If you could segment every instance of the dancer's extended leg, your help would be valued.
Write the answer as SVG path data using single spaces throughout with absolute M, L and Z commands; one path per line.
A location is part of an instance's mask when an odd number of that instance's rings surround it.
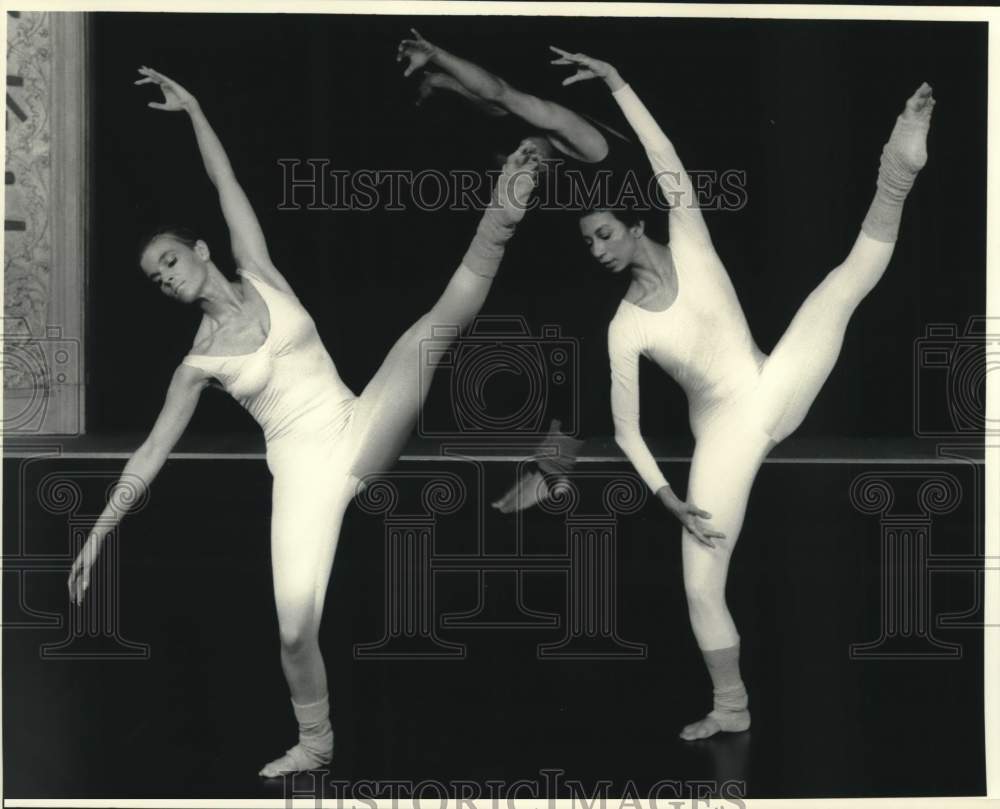
M 848 322 L 859 304 L 880 279 L 892 255 L 906 195 L 927 158 L 926 139 L 934 103 L 930 87 L 924 83 L 907 102 L 882 153 L 876 193 L 859 235 L 846 260 L 829 274 L 804 302 L 763 367 L 755 408 L 760 421 L 775 441 L 781 441 L 799 426 L 836 363 Z
M 355 439 L 358 450 L 352 472 L 358 479 L 383 471 L 396 461 L 412 429 L 428 392 L 441 351 L 442 328 L 449 329 L 450 336 L 469 325 L 484 304 L 498 270 L 505 246 L 525 212 L 527 203 L 535 184 L 538 165 L 537 149 L 526 141 L 508 160 L 499 179 L 493 205 L 484 214 L 474 239 L 462 262 L 434 307 L 404 333 L 389 352 L 378 371 L 359 397 L 354 417 L 360 431 Z M 435 352 L 424 351 L 424 343 L 433 339 Z

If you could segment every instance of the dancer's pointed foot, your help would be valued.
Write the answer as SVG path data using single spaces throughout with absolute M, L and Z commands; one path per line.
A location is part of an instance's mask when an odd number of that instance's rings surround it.
M 748 730 L 751 723 L 749 710 L 735 711 L 722 711 L 714 710 L 701 720 L 685 726 L 679 735 L 683 739 L 687 741 L 708 738 L 720 732 L 742 732 Z
M 916 174 L 926 164 L 927 158 L 926 139 L 935 102 L 932 89 L 925 81 L 907 101 L 904 110 L 899 117 L 887 147 L 892 149 L 905 167 Z
M 919 173 L 928 160 L 927 139 L 932 113 L 936 102 L 931 88 L 925 81 L 906 102 L 904 110 L 897 118 L 891 134 L 882 151 L 879 168 L 876 193 L 862 226 L 862 230 L 869 238 L 889 244 L 897 242 L 903 204 Z
M 496 185 L 496 199 L 508 220 L 518 223 L 524 216 L 537 182 L 541 156 L 537 145 L 529 139 L 525 139 L 514 153 L 508 156 Z
M 931 87 L 928 83 L 924 82 L 906 102 L 906 107 L 902 115 L 904 119 L 912 118 L 921 120 L 929 123 L 934 105 L 936 101 L 933 97 L 933 91 Z

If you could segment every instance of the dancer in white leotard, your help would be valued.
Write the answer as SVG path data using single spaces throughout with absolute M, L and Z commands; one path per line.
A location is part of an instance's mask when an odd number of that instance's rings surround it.
M 612 210 L 592 210 L 581 216 L 581 232 L 595 259 L 611 272 L 629 272 L 633 280 L 610 325 L 608 335 L 612 387 L 611 400 L 617 442 L 653 492 L 682 523 L 683 575 L 692 627 L 714 684 L 714 710 L 681 731 L 683 739 L 705 738 L 721 731 L 740 731 L 749 728 L 748 697 L 739 672 L 739 636 L 724 599 L 730 557 L 739 535 L 752 483 L 767 452 L 798 427 L 835 364 L 850 316 L 885 271 L 893 251 L 905 197 L 926 160 L 926 139 L 934 102 L 930 87 L 924 83 L 907 102 L 882 153 L 875 196 L 851 252 L 808 297 L 769 357 L 755 345 L 730 279 L 712 245 L 692 184 L 672 145 L 634 92 L 610 64 L 553 48 L 560 55 L 553 63 L 578 69 L 563 84 L 599 77 L 607 84 L 644 147 L 670 205 L 668 245 L 657 243 L 645 234 L 643 224 Z M 641 354 L 654 361 L 680 384 L 688 397 L 691 428 L 696 440 L 686 502 L 672 491 L 639 432 L 638 360 Z
M 73 565 L 68 582 L 71 599 L 79 605 L 89 585 L 90 570 L 107 536 L 127 510 L 128 488 L 149 486 L 191 419 L 202 390 L 210 383 L 221 384 L 262 426 L 266 440 L 267 464 L 274 477 L 271 537 L 273 580 L 279 624 L 281 660 L 299 727 L 299 742 L 260 772 L 271 777 L 314 768 L 331 761 L 333 746 L 325 668 L 318 644 L 318 630 L 344 511 L 366 476 L 383 471 L 396 461 L 426 397 L 434 368 L 421 372 L 421 342 L 438 335 L 435 325 L 467 326 L 483 306 L 508 240 L 522 217 L 536 180 L 539 155 L 534 145 L 526 142 L 508 159 L 491 203 L 462 262 L 434 307 L 403 334 L 359 397 L 343 384 L 306 310 L 270 260 L 260 226 L 219 141 L 195 99 L 184 88 L 157 72 L 144 67 L 138 84 L 154 83 L 163 91 L 164 101 L 150 107 L 189 114 L 208 175 L 218 190 L 240 279 L 230 282 L 216 266 L 204 241 L 176 229 L 158 232 L 144 246 L 140 263 L 145 274 L 170 298 L 200 307 L 204 315 L 192 349 L 175 372 L 162 410 L 148 438 L 127 462 L 121 481 Z

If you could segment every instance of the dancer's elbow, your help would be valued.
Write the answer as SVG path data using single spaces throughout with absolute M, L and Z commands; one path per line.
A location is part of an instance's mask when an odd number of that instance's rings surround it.
M 132 455 L 124 471 L 127 473 L 137 475 L 142 481 L 144 485 L 148 486 L 152 479 L 167 460 L 174 446 L 151 434 Z
M 501 103 L 506 100 L 513 89 L 507 82 L 498 77 L 492 76 L 484 80 L 481 86 L 476 88 L 476 95 L 488 102 L 495 103 Z
M 665 163 L 672 164 L 679 159 L 672 143 L 658 127 L 655 132 L 645 131 L 640 133 L 640 140 L 647 153 L 647 157 L 654 166 L 658 163 Z
M 631 431 L 616 430 L 614 438 L 617 445 L 627 457 L 632 458 L 636 447 L 637 440 L 641 440 L 635 432 Z

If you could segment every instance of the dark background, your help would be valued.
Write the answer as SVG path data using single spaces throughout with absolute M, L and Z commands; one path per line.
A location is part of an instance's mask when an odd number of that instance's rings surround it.
M 385 519 L 352 507 L 347 513 L 321 636 L 333 686 L 337 751 L 330 776 L 341 779 L 536 779 L 541 768 L 562 768 L 569 779 L 635 781 L 641 794 L 659 779 L 737 779 L 750 797 L 833 797 L 982 794 L 985 789 L 982 650 L 975 554 L 983 485 L 975 466 L 953 465 L 963 493 L 961 507 L 933 518 L 929 550 L 957 568 L 931 576 L 933 617 L 971 609 L 970 622 L 933 631 L 963 649 L 954 659 L 851 660 L 851 644 L 878 639 L 884 618 L 880 516 L 862 513 L 847 494 L 858 476 L 876 469 L 921 481 L 943 468 L 870 459 L 845 463 L 766 463 L 758 478 L 727 593 L 743 639 L 743 671 L 755 705 L 752 732 L 687 746 L 674 734 L 706 708 L 711 693 L 685 611 L 679 542 L 655 501 L 614 522 L 619 544 L 620 632 L 649 650 L 641 661 L 540 660 L 536 644 L 559 639 L 553 629 L 440 628 L 443 638 L 469 647 L 463 662 L 355 659 L 354 645 L 378 640 L 385 622 Z M 421 17 L 417 26 L 431 40 L 481 62 L 520 86 L 622 127 L 615 105 L 599 85 L 559 88 L 561 73 L 547 66 L 549 42 L 609 59 L 636 86 L 691 168 L 747 171 L 750 204 L 741 212 L 706 215 L 761 348 L 771 349 L 804 297 L 849 250 L 873 191 L 878 155 L 904 99 L 925 79 L 938 97 L 928 165 L 908 202 L 895 262 L 853 321 L 840 363 L 800 434 L 872 437 L 911 436 L 914 342 L 931 322 L 959 322 L 984 309 L 986 28 L 982 25 Z M 154 293 L 135 265 L 136 240 L 152 225 L 181 221 L 202 230 L 221 268 L 231 271 L 224 226 L 185 117 L 145 109 L 152 90 L 132 86 L 139 63 L 159 68 L 199 95 L 261 217 L 274 259 L 310 308 L 346 382 L 360 390 L 398 334 L 431 303 L 460 259 L 478 219 L 476 212 L 281 212 L 281 158 L 327 158 L 340 169 L 491 167 L 496 129 L 446 103 L 415 110 L 394 51 L 413 20 L 388 17 L 105 14 L 94 16 L 94 185 L 88 351 L 89 430 L 124 435 L 149 429 L 172 370 L 190 345 L 198 317 Z M 151 648 L 146 661 L 42 659 L 42 646 L 62 640 L 70 617 L 64 582 L 76 535 L 90 527 L 122 462 L 95 458 L 4 459 L 5 566 L 3 708 L 7 797 L 281 797 L 281 785 L 260 782 L 255 771 L 295 737 L 278 658 L 267 543 L 270 483 L 258 460 L 170 459 L 147 506 L 123 521 L 119 536 L 120 633 Z M 584 433 L 610 434 L 604 331 L 623 288 L 591 265 L 569 215 L 530 215 L 511 247 L 486 313 L 523 315 L 535 330 L 551 322 L 579 340 Z M 535 510 L 505 519 L 473 497 L 436 525 L 436 551 L 470 555 L 481 509 L 487 551 L 508 558 L 521 536 L 527 555 L 566 552 L 567 521 Z M 564 577 L 534 573 L 490 579 L 494 602 L 560 613 L 568 602 Z M 643 378 L 644 429 L 653 438 L 688 429 L 683 395 L 664 374 L 646 371 Z M 192 432 L 260 434 L 248 417 L 224 395 L 209 392 Z M 438 613 L 466 610 L 476 604 L 477 584 L 463 573 L 440 583 Z M 84 495 L 75 508 L 45 506 L 37 492 L 50 475 L 76 482 Z M 519 472 L 511 462 L 486 463 L 484 491 L 499 494 Z M 520 392 L 513 379 L 486 392 L 498 408 Z M 683 490 L 688 463 L 673 461 L 664 470 Z M 621 464 L 586 464 L 583 472 L 622 476 Z M 437 465 L 409 460 L 400 474 L 433 473 Z M 471 464 L 448 464 L 477 492 Z M 448 404 L 440 384 L 429 407 Z
M 339 169 L 488 169 L 498 136 L 515 130 L 481 121 L 473 110 L 442 100 L 414 107 L 415 85 L 395 62 L 396 45 L 414 23 L 431 41 L 500 74 L 516 86 L 629 130 L 604 86 L 589 81 L 562 89 L 563 70 L 548 66 L 550 43 L 612 61 L 647 103 L 690 168 L 747 171 L 748 204 L 742 211 L 706 214 L 715 244 L 734 280 L 756 341 L 770 351 L 806 295 L 849 251 L 873 193 L 880 150 L 906 97 L 925 79 L 938 97 L 927 165 L 907 203 L 897 252 L 887 274 L 852 321 L 840 362 L 798 436 L 912 436 L 913 344 L 931 322 L 963 323 L 985 307 L 986 26 L 977 24 L 716 20 L 254 15 L 100 14 L 94 16 L 94 199 L 89 283 L 88 432 L 143 433 L 157 413 L 171 372 L 190 345 L 199 315 L 156 295 L 136 267 L 137 240 L 153 226 L 184 223 L 203 233 L 221 270 L 233 271 L 225 228 L 186 117 L 145 108 L 158 94 L 132 85 L 139 64 L 156 67 L 194 92 L 215 127 L 261 219 L 273 259 L 306 303 L 346 383 L 359 392 L 401 330 L 429 307 L 460 260 L 479 218 L 476 211 L 278 211 L 284 189 L 278 159 L 326 158 Z M 608 436 L 612 431 L 607 396 L 606 326 L 624 289 L 589 260 L 570 214 L 540 212 L 529 216 L 512 244 L 484 314 L 523 315 L 534 332 L 551 322 L 580 343 L 581 432 Z M 643 429 L 651 439 L 688 431 L 684 394 L 664 375 L 645 365 L 642 390 Z M 207 393 L 191 428 L 194 434 L 255 433 L 257 428 L 226 396 Z M 523 392 L 523 381 L 507 375 L 485 390 L 490 407 L 505 408 Z M 449 405 L 439 382 L 427 407 Z

